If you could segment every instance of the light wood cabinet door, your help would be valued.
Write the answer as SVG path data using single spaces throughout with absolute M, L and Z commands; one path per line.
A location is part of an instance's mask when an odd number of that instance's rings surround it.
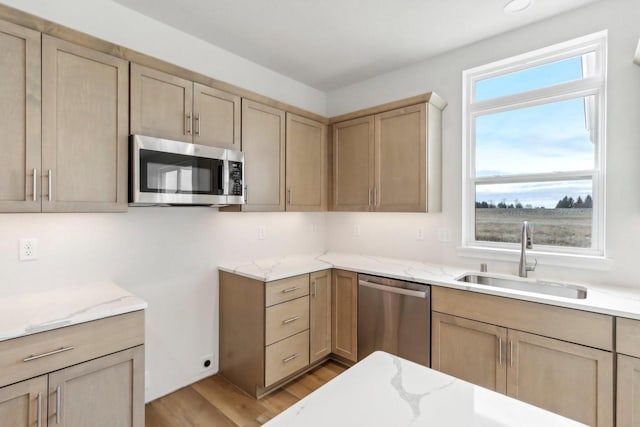
M 131 134 L 138 134 L 186 142 L 193 142 L 193 82 L 173 75 L 132 63 L 131 68 Z
M 357 273 L 340 270 L 333 270 L 332 275 L 332 352 L 339 356 L 357 363 L 357 332 L 358 284 Z
M 334 124 L 333 131 L 333 211 L 370 211 L 373 205 L 374 177 L 374 116 L 361 118 Z
M 287 112 L 286 119 L 286 163 L 287 211 L 321 211 L 326 210 L 327 204 L 327 126 L 316 121 L 292 114 Z
M 41 208 L 38 177 L 41 171 L 41 50 L 40 33 L 5 21 L 0 21 L 0 117 L 0 208 L 0 212 L 38 212 Z
M 612 353 L 558 340 L 509 329 L 508 333 L 509 347 L 509 364 L 507 370 L 507 395 L 591 426 L 607 427 L 613 425 L 613 357 Z
M 426 134 L 427 130 L 426 119 L 426 104 L 421 104 L 375 115 L 375 211 L 423 212 L 426 210 L 427 182 Z
M 45 35 L 43 39 L 42 88 L 43 92 L 42 131 L 43 193 L 42 210 L 48 212 L 94 212 L 127 211 L 128 103 L 128 63 L 121 59 Z
M 144 427 L 144 345 L 133 348 L 54 372 L 49 375 L 49 408 L 48 415 L 49 425 L 64 427 Z
M 432 312 L 432 368 L 480 386 L 502 393 L 506 393 L 507 374 L 506 365 L 506 357 L 507 329 L 493 325 L 435 312 Z
M 246 211 L 285 211 L 285 112 L 281 110 L 244 99 L 242 99 L 242 146 L 245 157 L 245 178 L 246 204 L 241 207 Z
M 241 97 L 197 83 L 193 83 L 194 136 L 193 142 L 197 144 L 241 151 Z
M 618 354 L 617 359 L 617 412 L 616 423 L 617 427 L 640 427 L 640 359 Z
M 19 427 L 27 427 L 46 426 L 46 422 L 47 404 L 46 400 L 47 392 L 47 376 L 45 375 L 8 386 L 0 388 L 0 424 L 4 426 Z
M 331 270 L 322 271 L 311 273 L 310 278 L 311 295 L 310 298 L 310 364 L 332 353 L 331 351 Z

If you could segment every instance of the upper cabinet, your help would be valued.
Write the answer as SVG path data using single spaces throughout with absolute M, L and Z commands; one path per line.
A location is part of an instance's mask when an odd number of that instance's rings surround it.
M 127 155 L 128 117 L 128 62 L 115 57 L 29 30 L 0 20 L 0 85 L 2 92 L 0 99 L 0 152 L 0 212 L 110 212 L 127 210 Z
M 373 209 L 374 173 L 374 116 L 369 116 L 335 124 L 333 128 L 333 153 L 334 157 L 333 178 L 333 211 L 369 211 Z
M 326 210 L 327 204 L 327 126 L 316 121 L 292 114 L 287 112 L 286 133 L 286 161 L 287 211 L 319 211 Z
M 333 128 L 334 178 L 333 210 L 403 212 L 437 212 L 441 210 L 441 111 L 446 104 L 433 93 L 429 102 L 409 106 L 334 124 Z
M 151 136 L 203 145 L 240 150 L 240 97 L 166 73 L 136 64 L 131 64 L 131 133 Z
M 36 212 L 41 210 L 38 179 L 41 169 L 41 50 L 40 33 L 0 20 L 0 94 L 0 138 L 0 212 Z
M 246 204 L 241 207 L 246 211 L 285 211 L 285 112 L 281 110 L 248 100 L 242 99 L 242 145 L 245 156 L 245 190 Z
M 112 56 L 45 35 L 43 39 L 42 65 L 42 212 L 103 212 L 127 210 L 127 169 L 128 117 L 128 62 Z

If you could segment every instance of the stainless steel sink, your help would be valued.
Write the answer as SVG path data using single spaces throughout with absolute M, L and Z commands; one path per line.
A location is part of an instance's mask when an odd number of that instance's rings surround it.
M 509 278 L 502 276 L 496 276 L 485 274 L 466 274 L 456 279 L 459 282 L 471 283 L 479 285 L 496 287 L 528 292 L 575 299 L 585 299 L 587 296 L 587 288 L 581 286 L 550 282 L 535 280 L 537 281 L 515 278 Z

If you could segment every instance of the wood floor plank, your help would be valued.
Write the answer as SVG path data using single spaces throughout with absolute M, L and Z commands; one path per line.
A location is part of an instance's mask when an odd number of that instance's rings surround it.
M 259 400 L 254 399 L 241 391 L 223 377 L 216 375 L 205 379 L 147 404 L 146 409 L 146 427 L 253 427 L 260 426 L 345 370 L 345 366 L 329 361 L 305 374 L 286 386 L 275 391 Z
M 216 407 L 212 405 L 203 397 L 191 387 L 186 387 L 162 398 L 155 402 L 151 402 L 157 415 L 163 418 L 164 422 L 159 425 L 166 425 L 178 427 L 206 427 L 210 426 L 223 427 L 233 427 L 236 425 L 228 418 Z M 147 425 L 156 427 L 157 424 L 149 424 L 147 421 Z
M 271 414 L 259 401 L 252 398 L 242 392 L 232 384 L 218 374 L 200 381 L 191 386 L 207 400 L 215 406 L 238 426 L 246 427 L 244 426 L 261 425 L 264 421 L 259 421 L 272 418 L 275 414 Z

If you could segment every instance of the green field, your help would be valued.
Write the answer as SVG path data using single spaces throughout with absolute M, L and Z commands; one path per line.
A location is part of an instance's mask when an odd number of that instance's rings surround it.
M 548 209 L 480 208 L 476 211 L 476 240 L 482 241 L 514 242 L 519 243 L 521 239 L 521 229 L 523 220 L 529 221 L 533 226 L 533 244 L 578 247 L 590 247 L 592 234 L 592 209 L 573 208 L 569 209 Z

